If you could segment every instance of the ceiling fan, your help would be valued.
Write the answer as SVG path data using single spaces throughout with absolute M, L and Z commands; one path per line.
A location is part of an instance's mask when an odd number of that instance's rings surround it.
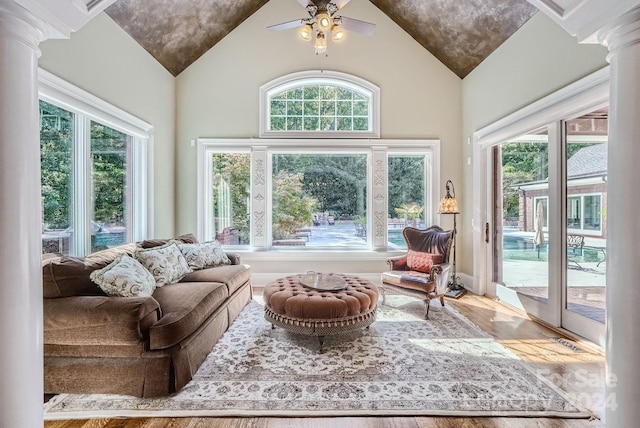
M 346 34 L 344 30 L 351 31 L 370 36 L 375 32 L 375 24 L 339 15 L 338 11 L 344 7 L 350 0 L 296 0 L 300 5 L 305 8 L 309 15 L 309 18 L 303 18 L 267 27 L 268 30 L 275 31 L 285 30 L 295 28 L 299 28 L 298 33 L 301 38 L 306 41 L 311 41 L 315 35 L 314 47 L 317 54 L 325 53 L 327 49 L 326 38 L 329 32 L 333 42 L 338 43 L 344 40 Z

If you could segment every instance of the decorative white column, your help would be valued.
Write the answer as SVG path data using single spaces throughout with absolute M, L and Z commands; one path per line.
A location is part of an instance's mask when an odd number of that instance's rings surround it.
M 606 425 L 613 427 L 626 427 L 637 426 L 640 419 L 640 374 L 635 362 L 640 352 L 640 289 L 638 263 L 640 252 L 640 227 L 637 222 L 640 211 L 640 198 L 637 191 L 640 178 L 640 8 L 636 8 L 617 20 L 600 33 L 600 42 L 609 48 L 610 53 L 608 59 L 611 65 L 611 77 L 608 161 L 608 224 L 606 319 L 607 336 L 606 355 L 607 378 Z
M 372 155 L 373 173 L 373 181 L 370 185 L 372 190 L 370 203 L 372 208 L 372 223 L 368 231 L 368 235 L 373 237 L 372 243 L 375 251 L 386 251 L 388 235 L 387 224 L 387 186 L 388 188 L 387 177 L 388 164 L 387 157 L 387 146 L 374 146 Z
M 254 146 L 252 149 L 252 157 L 251 162 L 252 166 L 251 179 L 251 196 L 252 194 L 250 224 L 253 246 L 253 250 L 266 250 L 270 241 L 269 236 L 271 232 L 267 225 L 268 214 L 267 193 L 267 185 L 269 181 L 267 175 L 270 171 L 266 146 Z
M 43 424 L 43 368 L 41 256 L 40 162 L 37 75 L 38 44 L 44 34 L 43 29 L 26 11 L 12 2 L 0 2 L 0 232 L 1 240 L 0 253 L 0 389 L 3 393 L 0 402 L 0 427 L 37 427 Z

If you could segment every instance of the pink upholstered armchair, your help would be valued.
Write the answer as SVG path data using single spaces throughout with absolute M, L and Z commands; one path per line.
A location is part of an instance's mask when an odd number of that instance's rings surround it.
M 403 235 L 408 247 L 407 253 L 401 256 L 393 257 L 386 259 L 390 271 L 383 272 L 381 277 L 382 281 L 383 304 L 386 303 L 386 288 L 391 289 L 405 294 L 414 295 L 424 299 L 426 306 L 426 318 L 428 319 L 430 300 L 438 298 L 444 307 L 444 294 L 447 290 L 447 286 L 450 266 L 449 259 L 453 241 L 453 230 L 445 231 L 438 226 L 432 226 L 424 230 L 408 227 L 403 230 Z

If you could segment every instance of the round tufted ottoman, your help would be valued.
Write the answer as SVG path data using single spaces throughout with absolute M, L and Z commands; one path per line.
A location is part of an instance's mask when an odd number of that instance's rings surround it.
M 263 293 L 265 308 L 265 317 L 272 325 L 272 329 L 277 326 L 292 332 L 313 336 L 318 336 L 320 345 L 320 352 L 323 351 L 324 336 L 338 334 L 367 327 L 375 321 L 379 291 L 377 286 L 369 281 L 355 276 L 339 274 L 333 274 L 344 279 L 347 283 L 346 289 L 336 291 L 322 291 L 302 285 L 299 279 L 304 275 L 294 275 L 278 279 L 266 285 Z

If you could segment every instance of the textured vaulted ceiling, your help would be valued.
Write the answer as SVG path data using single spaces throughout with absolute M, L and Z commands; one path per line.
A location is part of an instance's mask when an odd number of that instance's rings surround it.
M 526 0 L 369 0 L 456 74 L 462 78 L 470 72 L 538 11 Z M 106 10 L 108 15 L 175 76 L 185 69 L 269 0 L 118 0 Z

